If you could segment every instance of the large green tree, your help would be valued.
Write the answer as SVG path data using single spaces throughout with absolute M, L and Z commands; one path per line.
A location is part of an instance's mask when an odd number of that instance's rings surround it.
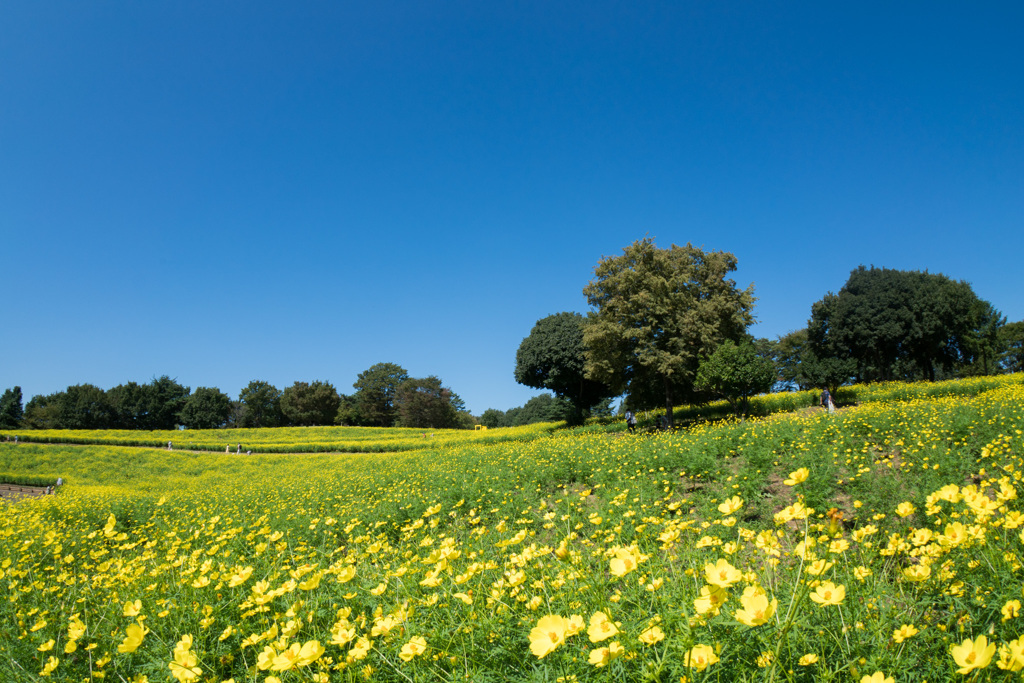
M 699 366 L 724 340 L 743 340 L 747 326 L 753 322 L 753 285 L 742 291 L 728 276 L 738 265 L 734 255 L 724 252 L 706 252 L 689 244 L 661 250 L 647 237 L 628 246 L 621 256 L 602 258 L 595 269 L 595 277 L 583 291 L 592 309 L 584 329 L 584 343 L 587 349 L 587 377 L 606 383 L 616 393 L 627 392 L 629 404 L 635 408 L 649 407 L 655 396 L 660 397 L 670 425 L 674 425 L 673 406 L 684 401 L 694 402 L 702 397 L 693 385 Z
M 567 421 L 571 424 L 581 424 L 587 411 L 602 400 L 614 395 L 608 384 L 586 377 L 586 352 L 583 333 L 585 318 L 578 313 L 562 312 L 538 320 L 527 337 L 521 342 L 516 355 L 515 379 L 519 383 L 533 388 L 550 390 L 570 403 L 573 409 Z
M 776 380 L 776 368 L 771 360 L 758 354 L 753 343 L 747 342 L 737 345 L 728 339 L 704 361 L 700 364 L 695 382 L 696 388 L 727 400 L 735 413 L 741 411 L 745 416 L 749 411 L 749 398 L 757 394 L 767 392 Z
M 1024 320 L 1003 325 L 999 332 L 999 338 L 1000 354 L 998 358 L 999 368 L 1005 373 L 1024 372 Z
M 92 384 L 82 384 L 68 387 L 58 398 L 58 416 L 59 428 L 66 429 L 109 429 L 114 422 L 114 413 L 106 394 L 104 390 Z
M 166 375 L 164 375 L 151 381 L 146 387 L 146 403 L 145 412 L 139 428 L 153 430 L 167 430 L 174 429 L 180 422 L 180 413 L 190 394 L 190 388 L 182 385 Z
M 317 380 L 311 383 L 297 382 L 283 390 L 280 402 L 281 410 L 289 425 L 300 426 L 332 425 L 340 404 L 340 398 L 335 388 L 330 383 Z
M 977 364 L 993 366 L 1000 316 L 988 303 L 980 300 L 966 282 L 953 280 L 941 274 L 860 266 L 852 272 L 847 282 L 837 295 L 830 293 L 813 305 L 808 328 L 809 347 L 814 357 L 821 363 L 843 361 L 858 381 L 872 381 L 930 379 L 977 372 Z
M 187 399 L 181 411 L 180 416 L 181 424 L 190 429 L 215 429 L 225 425 L 231 412 L 231 401 L 230 397 L 217 388 L 198 387 Z
M 442 386 L 441 380 L 434 375 L 421 379 L 411 378 L 404 381 L 398 386 L 394 401 L 398 426 L 410 428 L 456 428 L 459 424 L 459 410 L 456 405 L 461 405 L 461 399 L 449 389 Z
M 278 388 L 267 382 L 260 380 L 252 380 L 239 394 L 239 402 L 242 406 L 238 420 L 239 426 L 249 428 L 272 427 L 279 426 L 283 418 L 280 405 L 282 393 Z
M 353 386 L 356 390 L 353 396 L 357 418 L 361 425 L 389 427 L 394 425 L 396 418 L 396 412 L 394 403 L 399 385 L 409 378 L 407 371 L 399 365 L 392 363 L 378 363 L 359 374 Z
M 6 389 L 0 399 L 0 428 L 11 429 L 19 427 L 24 414 L 22 390 L 19 385 L 14 387 Z

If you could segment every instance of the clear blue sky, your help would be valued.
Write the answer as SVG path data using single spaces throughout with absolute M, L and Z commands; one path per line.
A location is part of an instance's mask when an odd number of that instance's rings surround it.
M 233 397 L 253 378 L 279 386 L 323 378 L 347 394 L 358 373 L 376 362 L 397 362 L 415 376 L 437 375 L 463 397 L 472 412 L 520 405 L 537 393 L 513 382 L 514 353 L 537 319 L 562 310 L 587 311 L 582 291 L 598 260 L 649 234 L 661 246 L 690 243 L 738 256 L 737 283 L 757 288 L 755 335 L 773 337 L 805 326 L 812 302 L 841 287 L 858 264 L 928 270 L 968 281 L 1011 320 L 1024 319 L 1021 280 L 1024 237 L 1024 3 L 618 2 L 73 2 L 0 3 L 0 271 L 3 281 L 0 389 L 20 384 L 27 398 L 88 381 L 104 388 L 166 374 L 191 387 L 217 386 Z

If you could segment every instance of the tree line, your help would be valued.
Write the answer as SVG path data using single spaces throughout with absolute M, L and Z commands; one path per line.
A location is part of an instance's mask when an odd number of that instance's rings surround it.
M 539 319 L 517 350 L 514 377 L 522 385 L 550 391 L 508 411 L 488 409 L 477 419 L 468 413 L 461 398 L 434 376 L 416 379 L 395 363 L 378 363 L 358 375 L 352 395 L 340 394 L 328 381 L 298 382 L 282 390 L 255 379 L 233 400 L 217 388 L 199 387 L 193 392 L 165 375 L 143 385 L 132 382 L 106 390 L 84 383 L 54 394 L 33 397 L 22 411 L 21 388 L 8 389 L 0 399 L 0 428 L 149 429 L 331 425 L 432 428 L 498 427 L 561 420 L 577 425 L 590 416 L 609 414 L 612 398 L 623 397 L 619 411 L 664 408 L 668 426 L 673 425 L 673 406 L 726 399 L 741 413 L 751 396 L 774 389 L 836 388 L 846 383 L 897 380 L 936 380 L 973 375 L 1024 371 L 1024 321 L 1009 323 L 992 304 L 977 297 L 968 283 L 935 273 L 858 266 L 838 293 L 828 292 L 812 306 L 806 327 L 773 340 L 753 337 L 747 330 L 754 321 L 754 285 L 742 289 L 728 276 L 738 268 L 734 254 L 675 245 L 663 250 L 647 237 L 626 247 L 621 255 L 601 258 L 583 292 L 591 310 L 585 315 L 566 311 Z
M 297 382 L 283 389 L 261 380 L 252 380 L 234 400 L 218 388 L 199 387 L 194 391 L 165 375 L 144 384 L 129 382 L 106 390 L 91 384 L 75 385 L 55 394 L 34 396 L 23 408 L 21 387 L 6 390 L 0 400 L 0 428 L 170 430 L 181 426 L 192 429 L 209 429 L 225 427 L 261 427 L 334 425 L 425 428 L 473 428 L 476 422 L 466 409 L 462 399 L 437 377 L 412 378 L 403 367 L 393 363 L 378 363 L 358 375 L 352 395 L 340 394 L 329 381 Z
M 935 380 L 973 375 L 1024 371 L 1024 322 L 1009 323 L 992 305 L 976 296 L 969 284 L 937 273 L 858 266 L 838 293 L 829 292 L 812 306 L 806 327 L 773 340 L 754 338 L 747 330 L 754 321 L 753 285 L 741 290 L 728 275 L 738 267 L 734 254 L 703 250 L 689 245 L 659 249 L 649 237 L 629 245 L 620 256 L 602 258 L 583 292 L 591 308 L 586 316 L 566 311 L 540 319 L 516 351 L 515 381 L 527 386 L 548 389 L 567 405 L 566 420 L 578 424 L 590 408 L 611 397 L 624 396 L 619 410 L 665 408 L 667 426 L 673 426 L 673 406 L 725 399 L 743 413 L 751 396 L 774 389 L 836 388 L 851 382 Z

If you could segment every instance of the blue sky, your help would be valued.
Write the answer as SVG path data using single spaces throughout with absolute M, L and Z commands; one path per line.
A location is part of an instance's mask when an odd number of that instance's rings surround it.
M 475 412 L 520 405 L 536 393 L 513 380 L 515 350 L 537 319 L 558 311 L 587 311 L 582 292 L 598 260 L 649 234 L 661 246 L 687 243 L 737 254 L 739 285 L 755 284 L 759 336 L 774 337 L 805 326 L 812 302 L 841 287 L 858 264 L 936 271 L 969 282 L 1012 321 L 1024 319 L 1020 269 L 1024 240 L 1024 3 L 620 2 L 10 2 L 0 5 L 0 267 L 6 284 L 0 338 L 0 389 L 20 384 L 27 398 L 87 381 L 105 388 L 166 374 L 191 387 L 217 386 L 233 397 L 253 378 L 283 386 L 323 378 L 347 394 L 358 373 L 376 362 L 397 362 L 415 376 L 439 375 Z

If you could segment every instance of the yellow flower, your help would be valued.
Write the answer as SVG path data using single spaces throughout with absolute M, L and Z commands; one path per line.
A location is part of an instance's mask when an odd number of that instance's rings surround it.
M 1015 599 L 1009 601 L 1000 609 L 1003 616 L 1002 621 L 1006 621 L 1020 615 L 1021 609 L 1021 604 L 1020 600 Z
M 722 604 L 728 599 L 728 592 L 724 589 L 718 586 L 710 586 L 706 585 L 702 587 L 700 595 L 694 601 L 695 610 L 701 615 L 709 613 L 718 614 Z
M 926 564 L 918 564 L 904 568 L 903 573 L 904 577 L 909 581 L 914 582 L 922 582 L 928 579 L 931 574 L 931 567 Z
M 118 647 L 118 652 L 123 653 L 133 653 L 141 644 L 145 635 L 149 630 L 144 627 L 141 623 L 137 622 L 128 626 L 125 630 L 126 636 L 122 643 Z
M 125 601 L 123 608 L 123 616 L 128 617 L 135 617 L 141 612 L 141 600 L 136 600 L 134 601 Z
M 423 654 L 427 648 L 426 640 L 422 637 L 418 636 L 414 636 L 402 647 L 399 656 L 402 660 L 408 662 L 417 656 Z
M 861 678 L 860 683 L 895 683 L 893 677 L 886 677 L 884 673 L 880 671 L 876 671 L 873 675 L 866 675 Z
M 364 636 L 361 635 L 347 655 L 347 661 L 357 661 L 366 657 L 369 653 L 373 643 Z
M 615 556 L 610 560 L 610 573 L 617 577 L 621 577 L 635 570 L 640 562 L 648 558 L 631 548 L 615 548 L 614 552 Z
M 39 618 L 35 624 L 28 630 L 31 632 L 35 632 L 40 630 L 47 625 L 47 621 L 43 618 Z
M 464 603 L 468 605 L 472 605 L 473 601 L 472 597 L 465 593 L 460 592 L 453 595 L 454 598 L 458 599 Z
M 705 575 L 708 583 L 721 588 L 727 588 L 742 579 L 743 574 L 722 557 L 715 564 L 707 564 L 705 567 Z
M 915 626 L 904 624 L 898 629 L 894 630 L 893 635 L 893 640 L 897 643 L 901 643 L 908 638 L 912 637 L 920 632 Z
M 656 625 L 642 632 L 638 639 L 646 645 L 652 645 L 657 643 L 664 639 L 665 635 L 662 629 Z
M 916 510 L 915 506 L 909 502 L 904 501 L 899 504 L 896 509 L 897 514 L 901 517 L 906 517 L 912 515 Z
M 684 665 L 690 668 L 696 669 L 698 672 L 703 671 L 709 666 L 719 661 L 718 657 L 715 653 L 713 648 L 709 645 L 697 644 L 685 653 L 684 658 Z
M 564 643 L 568 624 L 563 617 L 556 615 L 546 615 L 539 620 L 529 635 L 531 652 L 538 658 L 544 657 Z
M 598 667 L 603 667 L 624 654 L 624 648 L 616 641 L 614 641 L 606 647 L 597 648 L 591 651 L 588 659 L 589 663 Z
M 820 584 L 810 595 L 811 600 L 823 607 L 834 605 L 839 605 L 844 601 L 846 592 L 843 585 L 836 586 L 832 581 L 827 581 Z
M 999 647 L 999 659 L 996 665 L 1001 669 L 1013 672 L 1021 671 L 1024 667 L 1024 639 L 1017 639 Z
M 55 644 L 55 639 L 50 639 L 38 647 L 37 650 L 41 652 L 46 652 L 52 650 Z
M 976 669 L 981 669 L 988 666 L 996 650 L 996 644 L 988 644 L 986 636 L 982 635 L 974 640 L 966 639 L 959 645 L 950 645 L 950 653 L 959 668 L 957 673 L 966 674 Z
M 588 631 L 588 635 L 591 642 L 598 642 L 617 635 L 619 631 L 615 623 L 612 622 L 604 612 L 598 611 L 591 617 Z
M 809 473 L 808 468 L 799 468 L 789 474 L 789 477 L 783 483 L 788 486 L 794 486 L 807 480 Z
M 49 656 L 47 661 L 43 668 L 39 674 L 42 677 L 48 677 L 56 669 L 59 664 L 59 659 L 53 656 Z
M 181 683 L 189 683 L 197 679 L 202 673 L 202 669 L 196 666 L 197 662 L 196 656 L 188 649 L 182 650 L 176 649 L 174 652 L 174 661 L 170 662 L 169 667 L 172 675 Z
M 583 630 L 585 626 L 585 621 L 581 615 L 571 615 L 566 621 L 567 625 L 565 635 L 567 637 L 574 636 Z
M 798 664 L 802 666 L 807 666 L 816 663 L 818 660 L 818 655 L 813 653 L 809 653 L 804 655 L 799 659 Z
M 766 592 L 758 586 L 748 586 L 740 599 L 743 608 L 738 610 L 734 613 L 736 619 L 747 626 L 754 627 L 764 624 L 772 617 L 777 607 L 777 599 L 769 601 Z
M 743 500 L 738 496 L 733 496 L 722 503 L 718 505 L 718 510 L 724 515 L 731 515 L 743 507 Z

